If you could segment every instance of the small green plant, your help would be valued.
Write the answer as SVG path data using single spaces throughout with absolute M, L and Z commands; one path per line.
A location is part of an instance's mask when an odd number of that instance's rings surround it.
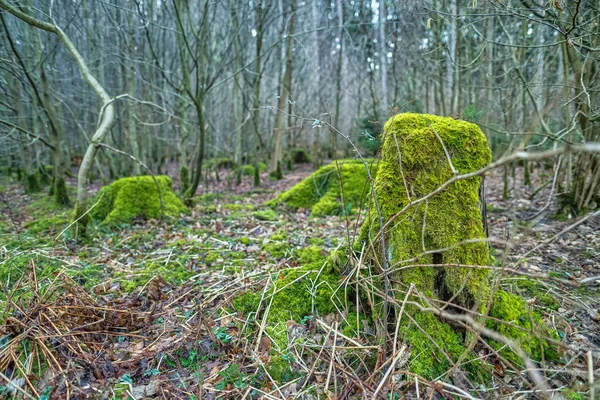
M 123 383 L 125 384 L 132 385 L 133 383 L 133 381 L 130 375 L 128 374 L 123 374 L 119 379 L 119 383 Z
M 218 373 L 221 376 L 222 380 L 215 385 L 215 388 L 219 390 L 224 390 L 230 383 L 234 388 L 243 389 L 249 385 L 244 380 L 247 376 L 245 373 L 241 372 L 239 364 L 233 364 Z
M 227 328 L 225 327 L 220 327 L 216 329 L 215 329 L 214 333 L 217 339 L 223 343 L 226 344 L 230 343 L 232 339 L 232 335 L 231 334 L 227 332 Z
M 471 104 L 464 109 L 460 118 L 466 121 L 475 122 L 479 121 L 483 113 L 483 111 L 477 108 L 475 105 Z
M 160 372 L 158 369 L 154 368 L 152 369 L 147 369 L 144 373 L 144 377 L 149 377 L 156 376 L 160 374 Z

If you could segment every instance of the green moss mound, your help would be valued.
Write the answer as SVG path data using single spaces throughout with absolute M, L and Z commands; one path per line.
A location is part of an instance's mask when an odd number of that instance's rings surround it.
M 286 204 L 294 209 L 306 208 L 311 210 L 311 216 L 337 215 L 347 213 L 364 205 L 369 196 L 369 174 L 362 160 L 341 160 L 322 167 L 289 190 L 281 194 L 266 204 L 270 206 L 277 206 L 281 204 Z M 377 169 L 377 164 L 368 161 L 371 175 L 374 176 Z M 341 188 L 343 187 L 343 203 Z M 342 184 L 340 186 L 340 176 Z
M 527 304 L 524 299 L 514 294 L 502 290 L 497 293 L 492 307 L 490 311 L 490 316 L 509 323 L 513 325 L 511 325 L 494 320 L 488 320 L 487 327 L 505 336 L 516 340 L 520 346 L 534 361 L 551 360 L 556 359 L 558 355 L 555 348 L 551 347 L 543 337 L 548 337 L 552 339 L 559 339 L 555 332 L 551 332 L 538 313 L 534 312 Z M 522 361 L 513 351 L 502 344 L 495 343 L 496 348 L 501 349 L 500 354 L 504 357 L 517 365 L 521 365 Z
M 105 224 L 126 223 L 137 217 L 152 218 L 161 218 L 161 206 L 156 184 L 151 176 L 138 176 L 136 177 L 122 178 L 103 188 L 98 195 L 100 200 L 90 213 L 95 220 Z M 175 194 L 172 189 L 172 180 L 167 176 L 155 176 L 161 192 L 165 216 L 177 217 L 181 213 L 185 213 L 189 210 Z

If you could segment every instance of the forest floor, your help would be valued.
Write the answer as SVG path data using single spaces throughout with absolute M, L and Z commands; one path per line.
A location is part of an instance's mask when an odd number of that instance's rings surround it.
M 417 385 L 398 371 L 384 377 L 383 359 L 355 368 L 351 359 L 378 352 L 367 320 L 356 337 L 350 339 L 333 329 L 344 315 L 314 315 L 287 324 L 291 336 L 299 329 L 306 338 L 300 357 L 297 349 L 282 351 L 286 364 L 280 379 L 273 379 L 267 367 L 273 342 L 264 338 L 256 344 L 254 331 L 262 322 L 236 312 L 231 300 L 248 291 L 259 292 L 282 271 L 297 268 L 306 260 L 324 260 L 331 251 L 353 240 L 360 225 L 360 216 L 309 218 L 308 210 L 272 210 L 262 204 L 311 173 L 309 166 L 300 166 L 277 183 L 264 179 L 264 188 L 254 189 L 250 176 L 237 188 L 215 179 L 206 183 L 190 214 L 170 221 L 138 221 L 112 229 L 98 227 L 86 242 L 76 242 L 64 229 L 69 221 L 70 209 L 55 206 L 44 194 L 26 195 L 18 184 L 0 176 L 0 277 L 4 288 L 0 296 L 0 346 L 1 398 L 125 398 L 289 398 L 297 396 L 307 399 L 370 398 L 383 380 L 387 382 L 378 393 L 379 398 L 458 398 L 459 389 L 424 381 Z M 502 175 L 498 170 L 486 179 L 487 214 L 490 237 L 511 239 L 512 248 L 496 248 L 497 258 L 502 255 L 505 265 L 524 273 L 520 276 L 505 276 L 502 287 L 526 297 L 568 347 L 559 366 L 543 371 L 551 387 L 571 398 L 579 399 L 578 389 L 585 388 L 589 368 L 600 369 L 600 219 L 556 219 L 551 204 L 546 210 L 551 184 L 536 193 L 536 189 L 552 179 L 551 170 L 534 173 L 531 187 L 524 186 L 521 180 L 509 178 L 510 196 L 504 200 Z M 480 398 L 527 396 L 532 390 L 520 371 L 496 364 L 489 384 L 478 387 Z M 593 356 L 588 366 L 585 356 L 589 350 Z M 535 279 L 523 279 L 527 273 Z

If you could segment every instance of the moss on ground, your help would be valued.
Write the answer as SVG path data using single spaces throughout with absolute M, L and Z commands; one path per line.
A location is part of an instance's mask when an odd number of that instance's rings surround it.
M 244 165 L 242 168 L 242 174 L 245 176 L 254 176 L 255 172 L 255 167 L 256 166 L 252 165 L 247 164 L 249 165 Z M 259 162 L 258 165 L 257 163 L 259 172 L 263 172 L 267 171 L 268 167 L 265 163 Z
M 253 216 L 257 219 L 263 221 L 277 221 L 279 218 L 278 214 L 273 211 L 274 210 L 268 209 L 266 210 L 261 210 L 253 212 L 250 214 Z
M 337 215 L 347 213 L 364 205 L 368 197 L 369 189 L 367 169 L 361 160 L 341 160 L 322 167 L 298 184 L 267 203 L 271 207 L 285 204 L 295 209 L 302 208 L 311 209 L 311 216 Z M 376 166 L 374 163 L 370 168 L 371 174 L 375 176 Z M 344 203 L 342 202 L 342 187 Z M 340 186 L 340 176 L 342 184 Z
M 131 292 L 147 284 L 152 279 L 159 276 L 166 282 L 175 286 L 181 284 L 198 272 L 191 270 L 181 263 L 176 261 L 165 264 L 164 262 L 150 262 L 142 261 L 131 268 L 131 270 L 114 272 L 113 276 L 120 284 L 121 290 L 125 292 Z
M 57 233 L 69 225 L 71 218 L 71 209 L 64 205 L 59 204 L 55 202 L 54 198 L 45 194 L 40 193 L 33 195 L 36 199 L 24 209 L 26 213 L 32 219 L 25 223 L 25 228 L 31 233 Z
M 342 308 L 343 303 L 336 292 L 339 275 L 333 271 L 326 259 L 322 248 L 314 246 L 294 252 L 294 257 L 304 266 L 279 272 L 274 278 L 272 284 L 263 295 L 263 291 L 251 291 L 233 299 L 233 306 L 240 314 L 258 319 L 262 318 L 267 306 L 269 311 L 266 320 L 265 334 L 273 341 L 272 360 L 266 367 L 277 381 L 284 382 L 290 371 L 288 353 L 288 321 L 303 324 L 309 316 L 330 314 Z
M 497 321 L 491 319 L 487 321 L 487 327 L 503 335 L 516 341 L 519 345 L 534 361 L 551 360 L 557 359 L 558 355 L 555 348 L 554 350 L 543 337 L 548 337 L 552 339 L 558 339 L 557 333 L 552 332 L 538 314 L 534 312 L 520 296 L 502 290 L 497 293 L 490 311 L 490 316 L 517 326 L 513 326 Z M 507 348 L 502 344 L 496 343 L 496 348 L 501 349 L 500 354 L 507 359 L 518 365 L 522 365 L 522 361 L 511 349 Z
M 139 176 L 120 179 L 101 189 L 99 193 L 99 202 L 92 210 L 90 214 L 96 220 L 105 224 L 126 223 L 138 217 L 151 218 L 160 218 L 162 213 L 157 187 L 151 176 Z M 165 216 L 176 217 L 187 212 L 187 208 L 172 190 L 172 180 L 167 176 L 155 176 L 161 192 Z

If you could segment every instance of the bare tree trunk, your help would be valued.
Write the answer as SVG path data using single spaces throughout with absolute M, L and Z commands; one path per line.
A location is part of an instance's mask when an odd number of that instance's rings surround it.
M 379 0 L 379 44 L 380 66 L 381 88 L 382 92 L 381 97 L 381 107 L 383 114 L 386 119 L 390 112 L 388 102 L 387 66 L 387 51 L 388 53 L 387 45 L 386 30 L 385 28 L 387 16 L 385 4 L 385 0 Z
M 494 50 L 493 52 L 494 21 L 494 17 L 490 17 L 486 22 L 486 40 L 488 41 L 486 55 L 487 57 L 485 87 L 485 106 L 484 119 L 483 123 L 486 135 L 489 143 L 493 144 L 491 141 L 491 132 L 490 125 L 491 121 L 490 116 L 494 106 L 491 100 L 491 90 L 493 83 L 493 76 L 494 72 L 493 65 Z M 493 145 L 492 150 L 494 151 Z
M 243 103 L 241 87 L 241 72 L 236 72 L 232 84 L 232 95 L 235 138 L 235 146 L 234 161 L 236 165 L 236 185 L 241 184 L 242 172 L 242 141 L 243 137 L 242 132 L 242 111 Z M 233 67 L 234 71 L 240 71 L 242 64 L 241 55 L 240 30 L 238 17 L 236 9 L 237 5 L 232 3 L 231 12 L 231 16 L 233 23 L 233 35 L 235 35 L 233 42 L 234 53 L 233 58 Z
M 447 70 L 449 85 L 451 92 L 451 102 L 450 113 L 453 114 L 458 113 L 459 92 L 458 82 L 459 68 L 458 50 L 459 44 L 459 15 L 458 0 L 450 0 L 451 23 L 449 25 L 449 46 Z
M 282 82 L 281 89 L 278 101 L 276 117 L 274 127 L 274 148 L 273 155 L 270 166 L 270 172 L 276 173 L 281 170 L 280 164 L 283 154 L 283 145 L 282 140 L 285 127 L 285 115 L 283 114 L 287 108 L 286 106 L 289 92 L 291 88 L 292 76 L 293 56 L 292 52 L 293 44 L 294 27 L 296 15 L 296 6 L 297 0 L 291 0 L 291 11 L 288 30 L 286 37 L 286 58 L 285 70 Z

